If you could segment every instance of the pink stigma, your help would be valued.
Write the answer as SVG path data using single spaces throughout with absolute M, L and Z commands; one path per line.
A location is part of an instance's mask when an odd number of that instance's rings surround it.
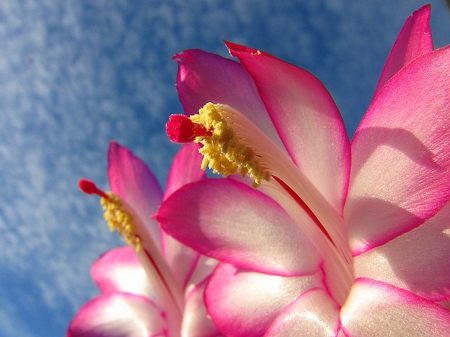
M 169 120 L 166 124 L 166 132 L 172 142 L 179 143 L 184 143 L 193 142 L 197 136 L 212 136 L 212 131 L 208 130 L 202 125 L 197 123 L 193 123 L 187 116 L 183 115 L 170 115 Z
M 97 187 L 92 181 L 85 179 L 81 179 L 79 182 L 79 187 L 81 190 L 82 191 L 87 194 L 95 194 L 106 199 L 108 199 L 108 195 Z

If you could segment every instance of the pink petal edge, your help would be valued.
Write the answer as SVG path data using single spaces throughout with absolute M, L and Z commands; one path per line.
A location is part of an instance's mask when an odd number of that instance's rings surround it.
M 397 73 L 401 69 L 417 58 L 429 52 L 434 50 L 431 30 L 429 24 L 431 5 L 427 4 L 414 12 L 406 21 L 400 32 L 388 57 L 376 88 L 374 96 L 376 96 L 381 89 L 389 79 Z
M 300 169 L 313 183 L 336 210 L 340 215 L 344 204 L 348 183 L 350 163 L 350 148 L 347 133 L 341 115 L 330 94 L 319 80 L 305 70 L 278 59 L 264 52 L 229 42 L 226 42 L 232 56 L 236 56 L 252 77 L 264 104 L 277 131 L 293 161 Z

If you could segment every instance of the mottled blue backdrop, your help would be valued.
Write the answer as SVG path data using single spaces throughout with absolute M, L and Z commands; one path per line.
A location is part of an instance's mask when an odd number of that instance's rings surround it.
M 6 0 L 0 2 L 0 245 L 0 337 L 63 336 L 70 319 L 84 302 L 99 293 L 89 276 L 89 266 L 97 256 L 108 249 L 123 244 L 116 234 L 111 234 L 103 221 L 97 198 L 85 196 L 77 188 L 77 180 L 86 176 L 106 189 L 106 152 L 110 140 L 117 140 L 145 159 L 164 185 L 170 162 L 177 148 L 165 138 L 164 126 L 169 114 L 181 112 L 174 84 L 177 67 L 170 57 L 185 48 L 200 48 L 227 56 L 224 39 L 263 50 L 303 67 L 315 74 L 329 89 L 341 110 L 350 134 L 354 132 L 370 101 L 385 59 L 405 19 L 425 2 L 418 0 L 399 1 L 351 0 L 258 0 Z M 450 16 L 442 0 L 433 0 L 431 22 L 437 47 L 450 43 Z

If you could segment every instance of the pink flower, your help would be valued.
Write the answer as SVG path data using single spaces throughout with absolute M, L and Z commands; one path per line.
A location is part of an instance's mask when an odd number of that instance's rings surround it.
M 177 84 L 181 101 L 191 122 L 202 126 L 213 135 L 195 134 L 196 128 L 190 127 L 196 142 L 202 143 L 203 166 L 234 179 L 205 179 L 183 187 L 168 198 L 160 207 L 157 218 L 165 231 L 199 252 L 221 261 L 207 285 L 205 299 L 209 313 L 220 331 L 230 336 L 450 336 L 450 207 L 450 47 L 434 50 L 429 25 L 430 6 L 425 6 L 414 13 L 405 23 L 388 58 L 372 102 L 351 143 L 348 139 L 340 113 L 329 93 L 312 74 L 263 52 L 227 42 L 231 55 L 237 57 L 240 63 L 197 50 L 185 51 L 174 58 L 180 63 Z M 232 173 L 240 173 L 247 178 L 236 178 Z
M 203 294 L 207 279 L 217 262 L 197 253 L 168 236 L 160 229 L 156 221 L 152 218 L 163 199 L 182 186 L 188 183 L 203 180 L 204 172 L 199 169 L 201 158 L 198 154 L 198 146 L 194 144 L 185 145 L 174 159 L 164 195 L 155 177 L 144 163 L 127 149 L 112 141 L 108 154 L 108 176 L 112 193 L 101 192 L 92 182 L 81 180 L 80 187 L 88 194 L 94 193 L 100 195 L 105 209 L 105 217 L 112 229 L 116 229 L 132 247 L 125 247 L 113 249 L 102 256 L 92 265 L 91 273 L 102 294 L 86 303 L 75 316 L 68 329 L 67 336 L 160 336 L 211 337 L 220 335 L 207 315 L 203 299 Z

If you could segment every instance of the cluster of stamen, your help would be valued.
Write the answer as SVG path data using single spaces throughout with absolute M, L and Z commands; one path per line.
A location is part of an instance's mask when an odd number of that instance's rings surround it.
M 201 134 L 194 133 L 189 137 L 184 137 L 190 142 L 192 138 L 196 143 L 200 143 L 204 146 L 199 150 L 203 157 L 201 169 L 210 168 L 214 173 L 226 176 L 233 174 L 239 173 L 244 177 L 248 174 L 254 181 L 253 187 L 258 187 L 263 180 L 270 180 L 270 172 L 261 164 L 257 155 L 252 147 L 247 145 L 245 136 L 239 135 L 235 132 L 236 125 L 232 117 L 235 110 L 226 105 L 207 103 L 204 107 L 199 110 L 199 113 L 188 118 L 194 126 L 186 126 L 187 122 L 183 124 L 183 131 L 196 129 L 203 130 Z M 169 138 L 173 141 L 179 142 L 176 135 L 181 134 L 177 129 L 176 133 L 174 125 L 170 119 L 167 125 L 167 131 Z
M 247 175 L 253 179 L 253 187 L 257 187 L 264 181 L 272 181 L 266 190 L 267 194 L 280 204 L 310 239 L 327 262 L 327 268 L 339 286 L 330 290 L 340 304 L 344 303 L 354 281 L 352 255 L 348 247 L 347 239 L 340 229 L 344 227 L 342 216 L 332 206 L 308 178 L 295 164 L 286 152 L 269 138 L 262 130 L 243 114 L 227 105 L 207 103 L 197 114 L 189 117 L 182 115 L 171 118 L 167 124 L 167 134 L 172 141 L 179 142 L 195 142 L 203 145 L 199 151 L 203 156 L 202 169 L 209 167 L 213 172 L 225 176 L 231 174 L 240 173 L 243 177 Z
M 127 243 L 133 247 L 134 247 L 136 251 L 139 251 L 141 247 L 141 239 L 136 233 L 136 229 L 134 224 L 132 215 L 127 212 L 124 208 L 121 199 L 115 195 L 111 192 L 107 192 L 108 198 L 101 198 L 101 203 L 103 207 L 104 213 L 104 219 L 106 220 L 111 231 L 117 230 L 120 236 L 122 236 Z
M 82 179 L 79 184 L 81 190 L 88 194 L 95 194 L 101 197 L 100 202 L 104 211 L 104 219 L 106 220 L 111 231 L 117 230 L 120 236 L 137 251 L 139 251 L 141 247 L 141 239 L 137 234 L 135 225 L 133 221 L 133 217 L 125 208 L 121 199 L 111 192 L 104 192 L 97 188 L 94 183 L 86 179 Z

